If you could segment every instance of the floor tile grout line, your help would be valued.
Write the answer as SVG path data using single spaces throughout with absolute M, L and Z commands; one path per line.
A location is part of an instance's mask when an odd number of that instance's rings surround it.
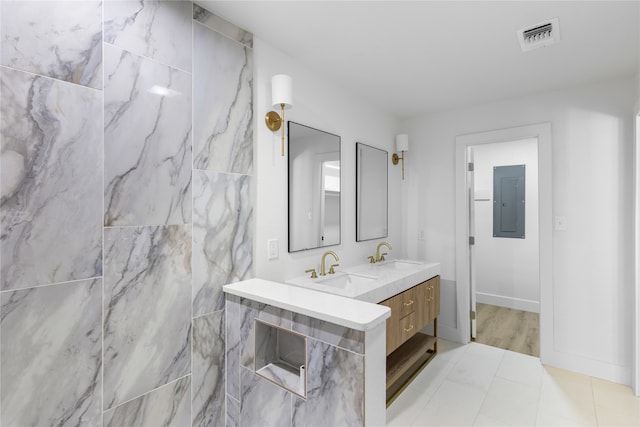
M 541 361 L 540 360 L 540 364 L 542 368 L 540 383 L 538 387 L 539 388 L 538 393 L 538 397 L 537 404 L 536 413 L 535 426 L 539 425 L 540 414 L 542 398 L 542 388 L 544 384 L 544 378 L 546 371 L 545 371 Z
M 494 373 L 491 381 L 486 391 L 484 391 L 484 394 L 478 410 L 474 418 L 473 424 L 474 426 L 477 421 L 478 417 L 481 413 L 483 407 L 492 385 L 494 384 L 499 368 L 503 361 L 506 353 L 506 352 L 507 351 L 503 352 L 500 358 L 500 362 L 498 363 L 498 367 Z
M 596 422 L 596 426 L 600 426 L 600 422 L 598 417 L 598 413 L 595 401 L 595 395 L 593 385 L 593 377 L 589 376 L 589 385 L 591 392 L 591 398 L 593 407 L 594 417 Z

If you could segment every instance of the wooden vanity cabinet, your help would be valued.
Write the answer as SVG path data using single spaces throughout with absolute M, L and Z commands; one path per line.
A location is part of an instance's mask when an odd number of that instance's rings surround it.
M 418 311 L 421 317 L 419 318 L 418 323 L 422 325 L 421 328 L 429 324 L 439 316 L 440 312 L 440 289 L 439 276 L 417 285 L 418 300 L 422 302 L 424 305 L 422 309 Z
M 405 291 L 380 303 L 382 305 L 389 307 L 391 310 L 391 316 L 387 320 L 386 349 L 387 356 L 418 331 L 418 319 L 416 315 L 416 308 L 419 304 L 419 294 L 416 286 Z
M 391 403 L 395 397 L 399 394 L 435 354 L 437 350 L 437 318 L 440 313 L 440 277 L 436 276 L 388 299 L 378 303 L 391 308 L 391 316 L 387 319 L 386 342 L 387 366 L 387 404 Z M 421 333 L 420 330 L 434 321 L 434 336 Z

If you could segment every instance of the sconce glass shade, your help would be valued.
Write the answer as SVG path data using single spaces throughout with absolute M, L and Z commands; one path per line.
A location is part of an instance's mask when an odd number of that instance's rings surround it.
M 399 134 L 397 135 L 396 136 L 396 151 L 400 152 L 403 151 L 409 151 L 409 142 L 408 135 L 406 134 Z
M 293 106 L 292 85 L 292 80 L 291 76 L 283 74 L 280 74 L 272 76 L 272 104 L 274 108 L 279 107 L 283 104 L 285 109 L 289 109 Z

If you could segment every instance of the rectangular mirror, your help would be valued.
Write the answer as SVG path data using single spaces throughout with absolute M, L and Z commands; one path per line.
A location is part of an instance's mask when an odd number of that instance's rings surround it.
M 362 241 L 388 237 L 388 182 L 387 178 L 388 168 L 388 155 L 387 151 L 356 142 L 356 241 Z
M 340 157 L 341 141 L 339 136 L 322 131 L 297 123 L 288 121 L 288 185 L 289 193 L 288 224 L 289 228 L 288 251 L 293 252 L 340 244 L 341 229 L 340 222 L 341 191 L 341 164 Z

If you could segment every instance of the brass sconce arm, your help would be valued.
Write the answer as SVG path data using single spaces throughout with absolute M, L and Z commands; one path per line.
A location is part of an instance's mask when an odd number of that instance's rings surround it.
M 404 159 L 405 161 L 404 151 L 401 152 L 402 155 L 400 156 L 399 157 L 397 153 L 394 153 L 392 156 L 392 163 L 395 165 L 397 165 L 400 160 L 402 161 L 402 178 L 404 181 Z
M 270 111 L 266 114 L 265 118 L 265 122 L 269 130 L 274 131 L 274 132 L 281 129 L 281 154 L 283 157 L 285 153 L 284 146 L 285 137 L 284 126 L 285 120 L 284 118 L 285 104 L 281 102 L 281 115 L 274 111 Z

